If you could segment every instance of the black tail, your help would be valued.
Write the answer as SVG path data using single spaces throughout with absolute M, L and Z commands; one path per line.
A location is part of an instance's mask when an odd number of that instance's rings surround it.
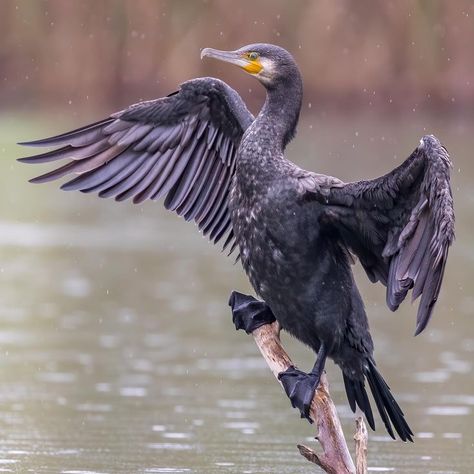
M 392 395 L 389 387 L 375 367 L 375 363 L 369 360 L 365 375 L 367 379 L 374 399 L 381 417 L 390 436 L 395 440 L 395 436 L 392 428 L 392 424 L 402 441 L 413 441 L 413 433 L 410 428 L 405 419 L 402 411 Z M 347 395 L 350 406 L 354 413 L 356 409 L 356 405 L 363 411 L 371 428 L 375 431 L 375 424 L 370 404 L 365 387 L 364 381 L 353 380 L 349 378 L 344 374 L 344 382 Z

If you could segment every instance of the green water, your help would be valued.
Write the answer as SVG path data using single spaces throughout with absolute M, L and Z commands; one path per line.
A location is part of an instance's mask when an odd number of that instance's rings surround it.
M 165 212 L 156 202 L 138 206 L 99 199 L 93 196 L 60 192 L 55 184 L 36 187 L 25 182 L 41 169 L 18 164 L 13 160 L 23 152 L 13 142 L 61 130 L 65 124 L 3 119 L 0 123 L 0 181 L 1 187 L 0 224 L 0 472 L 69 473 L 304 473 L 316 471 L 297 452 L 296 443 L 312 444 L 313 427 L 300 420 L 265 365 L 250 337 L 234 330 L 226 300 L 231 289 L 249 290 L 243 271 L 203 239 L 192 226 Z M 383 287 L 371 285 L 359 268 L 357 278 L 369 312 L 379 366 L 404 409 L 417 437 L 414 445 L 391 441 L 380 426 L 369 438 L 369 464 L 372 472 L 467 474 L 474 471 L 474 384 L 473 380 L 474 326 L 472 315 L 474 306 L 473 195 L 472 121 L 460 120 L 379 121 L 370 118 L 339 120 L 304 118 L 297 141 L 289 151 L 293 160 L 311 169 L 349 179 L 378 176 L 397 165 L 417 144 L 425 126 L 441 136 L 455 160 L 453 176 L 457 215 L 457 240 L 452 250 L 441 296 L 432 323 L 424 335 L 413 339 L 415 308 L 407 303 L 394 315 L 385 307 Z M 347 405 L 339 372 L 330 362 L 328 369 L 332 392 L 349 440 L 354 428 L 354 418 Z M 295 341 L 285 338 L 284 343 L 299 366 L 309 370 L 314 356 Z

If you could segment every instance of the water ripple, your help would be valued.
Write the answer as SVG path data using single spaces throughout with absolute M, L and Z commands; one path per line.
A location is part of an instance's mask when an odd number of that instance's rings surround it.
M 453 416 L 463 416 L 471 414 L 471 408 L 466 406 L 432 406 L 427 409 L 426 412 L 427 415 Z

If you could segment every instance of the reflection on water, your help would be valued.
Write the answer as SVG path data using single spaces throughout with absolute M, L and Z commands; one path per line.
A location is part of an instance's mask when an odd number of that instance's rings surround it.
M 53 186 L 33 187 L 25 182 L 36 170 L 11 163 L 18 151 L 4 139 L 1 154 L 0 277 L 3 298 L 0 310 L 0 437 L 0 472 L 69 473 L 303 473 L 311 469 L 294 447 L 301 441 L 311 442 L 314 431 L 298 417 L 268 371 L 251 339 L 233 329 L 227 304 L 228 293 L 235 287 L 245 292 L 249 287 L 240 269 L 200 238 L 192 227 L 150 203 L 140 207 L 60 192 Z M 372 323 L 378 364 L 401 403 L 417 436 L 414 445 L 392 441 L 381 428 L 370 436 L 370 472 L 437 473 L 471 473 L 474 460 L 474 396 L 472 370 L 474 343 L 472 316 L 473 301 L 472 200 L 469 186 L 472 174 L 468 127 L 442 124 L 444 139 L 456 160 L 454 174 L 459 237 L 452 251 L 442 294 L 432 325 L 422 337 L 413 338 L 415 311 L 408 303 L 394 315 L 385 308 L 383 289 L 369 284 L 361 272 L 357 275 Z M 314 120 L 318 134 L 306 140 L 305 126 L 301 130 L 299 144 L 291 148 L 292 158 L 308 167 L 347 179 L 380 174 L 400 161 L 401 152 L 413 148 L 424 131 L 418 124 L 357 123 L 357 132 L 352 122 L 332 124 Z M 354 424 L 338 370 L 329 365 L 332 392 L 349 438 Z M 304 369 L 312 366 L 312 355 L 292 339 L 284 339 L 292 355 Z M 398 130 L 399 142 L 379 138 L 390 136 L 390 129 Z M 354 167 L 355 158 L 366 164 Z M 40 135 L 30 130 L 25 137 Z

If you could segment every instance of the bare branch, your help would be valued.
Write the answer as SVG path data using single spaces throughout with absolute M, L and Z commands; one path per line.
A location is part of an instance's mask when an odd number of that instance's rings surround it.
M 315 423 L 317 430 L 317 438 L 324 453 L 318 454 L 306 446 L 298 445 L 299 452 L 310 461 L 318 465 L 329 474 L 355 474 L 356 470 L 347 446 L 335 407 L 330 397 L 326 375 L 323 374 L 318 388 L 313 399 L 310 410 L 310 417 Z M 280 329 L 278 323 L 274 323 L 261 326 L 252 332 L 256 343 L 273 374 L 278 380 L 278 374 L 288 369 L 293 363 L 282 346 L 279 336 Z
M 357 474 L 367 474 L 367 454 L 368 434 L 366 425 L 362 417 L 358 417 L 356 420 L 356 432 L 354 436 L 355 444 L 356 473 Z

